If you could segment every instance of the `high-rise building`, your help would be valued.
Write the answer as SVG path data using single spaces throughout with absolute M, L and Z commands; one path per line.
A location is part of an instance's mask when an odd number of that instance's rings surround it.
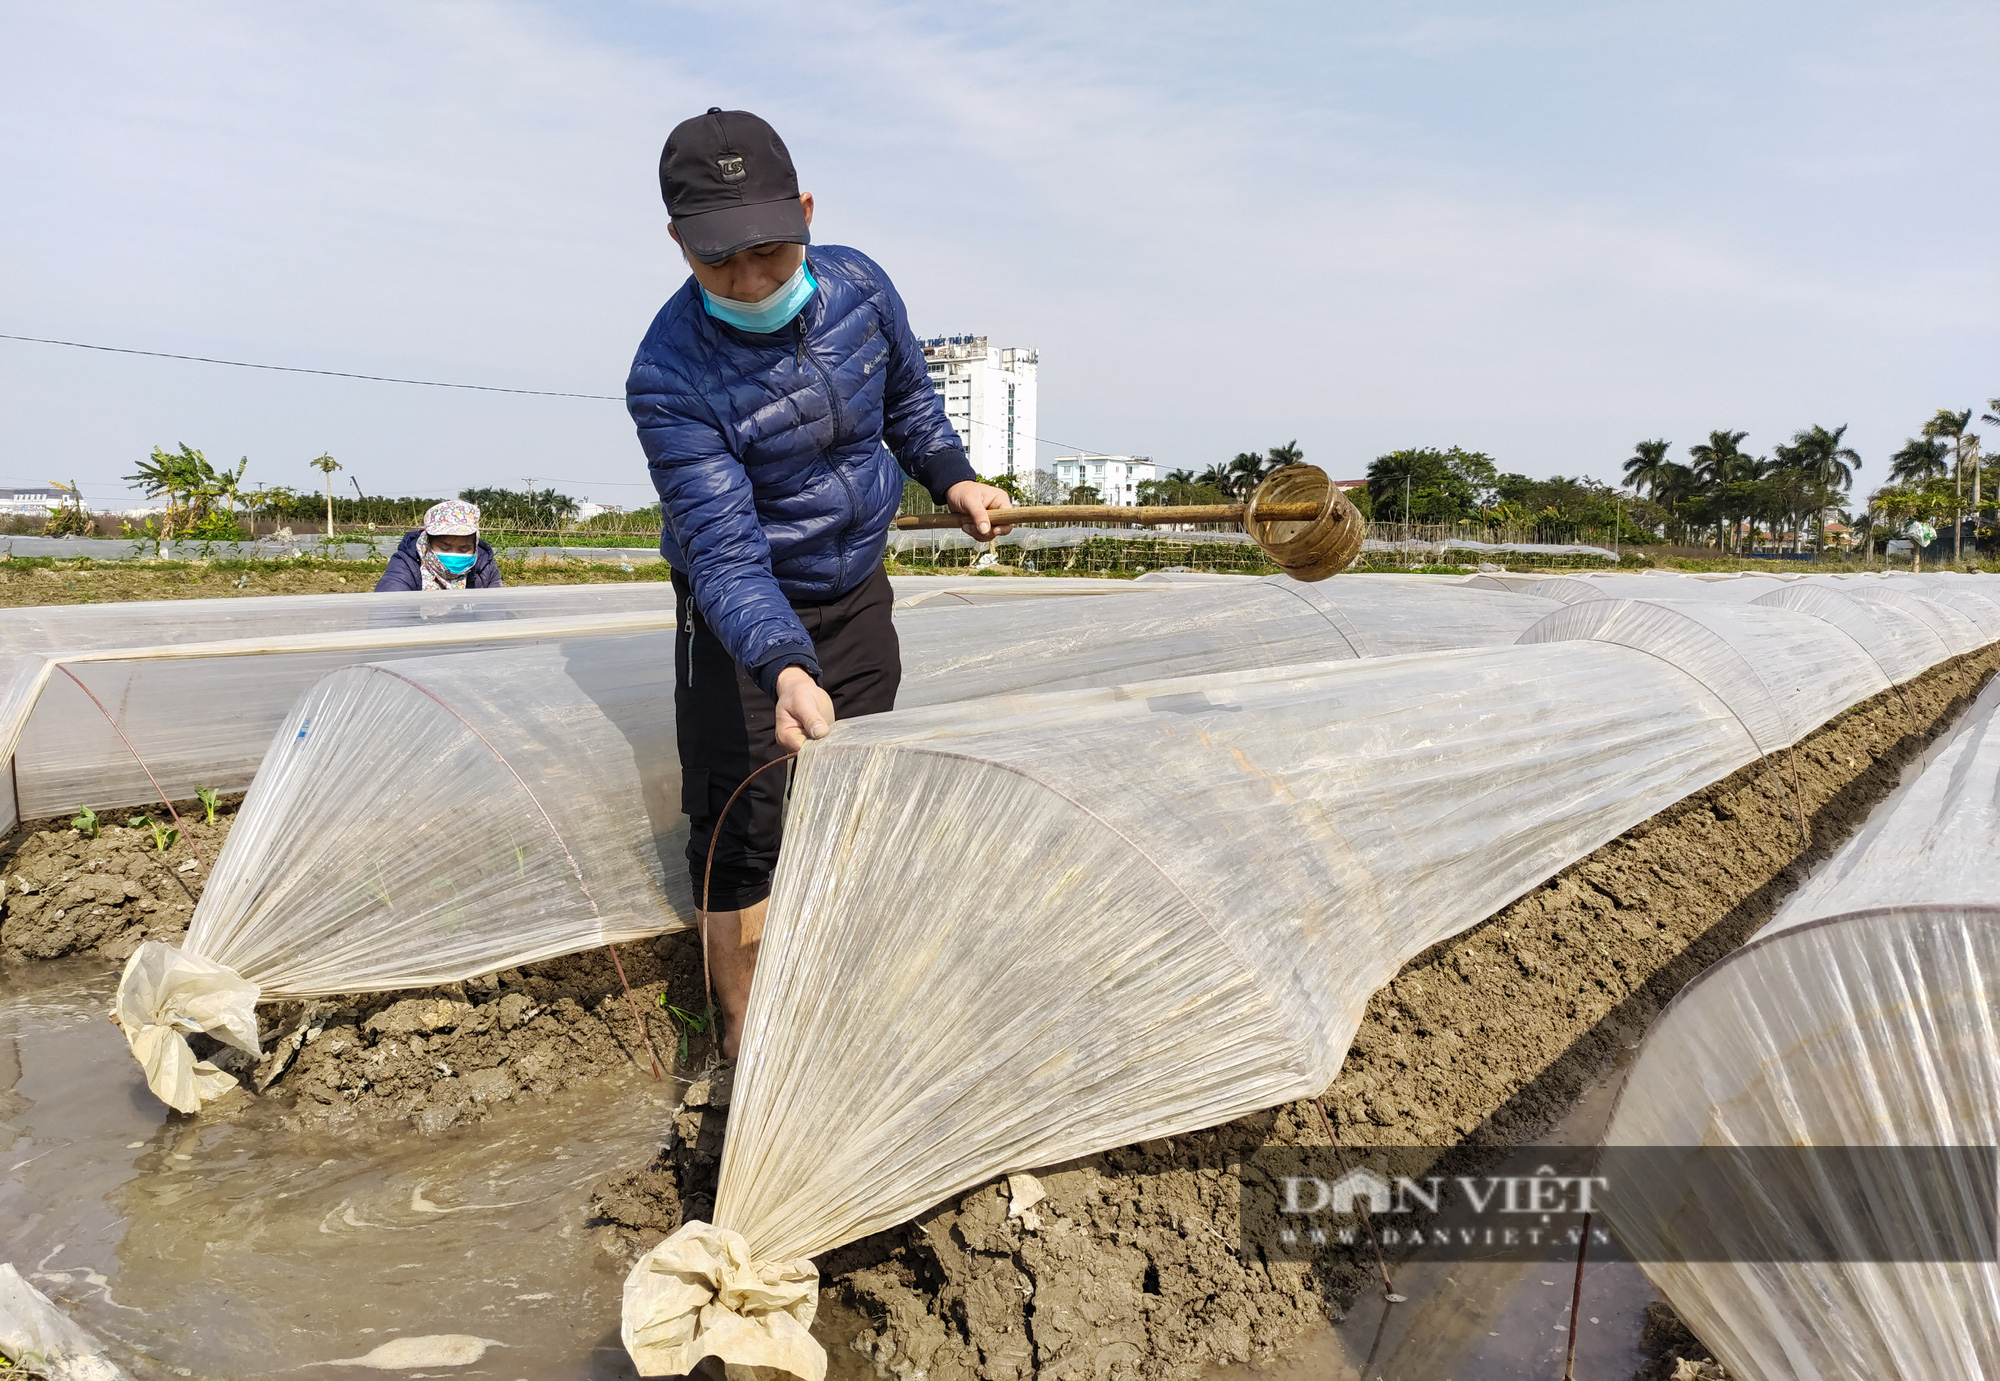
M 1030 487 L 1036 467 L 1035 436 L 1036 429 L 1038 352 L 1031 348 L 991 348 L 985 335 L 938 336 L 921 342 L 932 384 L 944 403 L 946 415 L 962 438 L 974 472 L 988 478 L 1010 475 Z
M 1054 458 L 1053 468 L 1058 487 L 1064 496 L 1059 502 L 1066 501 L 1070 491 L 1080 487 L 1096 489 L 1103 504 L 1131 506 L 1139 503 L 1138 484 L 1159 478 L 1157 464 L 1146 457 L 1116 456 L 1081 454 Z

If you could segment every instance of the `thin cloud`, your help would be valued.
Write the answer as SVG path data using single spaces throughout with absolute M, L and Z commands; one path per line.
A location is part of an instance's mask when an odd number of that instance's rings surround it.
M 976 330 L 1043 349 L 1042 430 L 1193 467 L 1290 437 L 1343 473 L 1396 445 L 1454 442 L 1490 450 L 1511 468 L 1613 476 L 1633 437 L 1748 426 L 1762 443 L 1810 421 L 1851 421 L 1864 454 L 1892 446 L 1938 403 L 1971 398 L 1995 273 L 1978 236 L 1994 194 L 1967 169 L 1954 203 L 1896 208 L 1899 180 L 1978 145 L 1973 128 L 1932 124 L 1989 98 L 1908 85 L 1909 35 L 1890 17 L 1822 14 L 1809 41 L 1773 36 L 1798 17 L 1559 4 L 1509 11 L 1102 5 L 1033 7 L 632 5 L 612 13 L 493 2 L 176 8 L 172 14 L 84 1 L 0 18 L 0 42 L 43 58 L 0 98 L 10 128 L 32 132 L 0 149 L 0 250 L 8 322 L 21 332 L 328 368 L 615 393 L 640 332 L 684 276 L 667 240 L 652 167 L 670 124 L 710 103 L 758 109 L 783 129 L 821 206 L 817 232 L 871 252 L 896 274 L 921 330 Z M 448 490 L 532 473 L 644 478 L 617 405 L 406 398 L 372 385 L 222 379 L 188 366 L 32 357 L 8 346 L 0 398 L 12 421 L 0 470 L 55 468 L 106 481 L 162 440 L 252 456 L 253 476 L 280 482 L 326 448 L 359 466 L 370 489 Z M 1838 84 L 1852 108 L 1804 118 Z

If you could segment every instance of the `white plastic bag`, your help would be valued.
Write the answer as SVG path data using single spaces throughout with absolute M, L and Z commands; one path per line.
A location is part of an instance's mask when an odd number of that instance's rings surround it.
M 823 1381 L 827 1357 L 809 1332 L 817 1307 L 818 1273 L 811 1260 L 755 1261 L 740 1234 L 692 1220 L 646 1254 L 630 1271 L 624 1293 L 620 1337 L 642 1376 L 686 1375 L 708 1356 L 722 1361 L 729 1381 Z
M 17 1273 L 12 1264 L 0 1262 L 0 1352 L 24 1369 L 21 1374 L 44 1377 L 51 1381 L 128 1381 L 127 1374 L 104 1356 L 100 1344 Z
M 193 1113 L 204 1102 L 235 1086 L 234 1077 L 207 1061 L 197 1061 L 184 1035 L 202 1031 L 254 1057 L 260 1054 L 255 1007 L 260 989 L 225 965 L 161 942 L 147 941 L 128 959 L 117 991 L 113 1014 L 146 1074 L 148 1085 L 160 1099 L 182 1113 Z

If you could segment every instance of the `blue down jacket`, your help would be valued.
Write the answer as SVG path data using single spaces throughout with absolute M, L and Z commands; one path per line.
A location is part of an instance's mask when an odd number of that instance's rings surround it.
M 422 529 L 408 532 L 390 558 L 384 573 L 374 588 L 376 592 L 391 591 L 414 591 L 423 589 L 422 561 L 417 548 Z M 466 589 L 498 588 L 502 582 L 493 551 L 482 537 L 477 543 L 477 558 L 467 578 Z
M 639 348 L 627 384 L 627 402 L 663 506 L 662 556 L 692 577 L 699 612 L 737 661 L 772 693 L 778 671 L 791 664 L 819 673 L 810 638 L 788 602 L 831 599 L 854 588 L 878 568 L 907 471 L 941 504 L 950 485 L 976 477 L 931 381 L 899 295 L 880 266 L 853 249 L 828 246 L 807 251 L 818 288 L 796 320 L 778 334 L 747 334 L 708 315 L 693 277 L 662 307 Z

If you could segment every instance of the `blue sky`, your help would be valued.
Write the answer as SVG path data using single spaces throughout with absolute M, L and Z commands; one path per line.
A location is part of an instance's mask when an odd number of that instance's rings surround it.
M 1457 444 L 1490 451 L 1506 469 L 1615 477 L 1634 440 L 1663 435 L 1682 448 L 1716 426 L 1746 429 L 1759 452 L 1807 423 L 1849 424 L 1869 481 L 1932 410 L 1998 395 L 2000 96 L 1991 68 L 2000 15 L 1992 4 L 1368 4 L 837 4 L 182 3 L 144 7 L 72 0 L 0 11 L 0 332 L 363 372 L 615 395 L 646 322 L 685 276 L 666 237 L 654 165 L 671 124 L 712 104 L 758 110 L 783 131 L 818 206 L 817 235 L 865 249 L 895 275 L 921 332 L 975 331 L 1043 351 L 1040 435 L 1060 445 L 1139 453 L 1191 468 L 1292 439 L 1341 478 L 1395 446 Z M 533 478 L 600 501 L 648 501 L 641 458 L 620 404 L 413 389 L 0 343 L 0 485 L 74 477 L 105 497 L 153 445 L 185 441 L 219 460 L 250 457 L 249 481 L 316 486 L 307 459 L 330 450 L 371 493 L 435 493 Z

